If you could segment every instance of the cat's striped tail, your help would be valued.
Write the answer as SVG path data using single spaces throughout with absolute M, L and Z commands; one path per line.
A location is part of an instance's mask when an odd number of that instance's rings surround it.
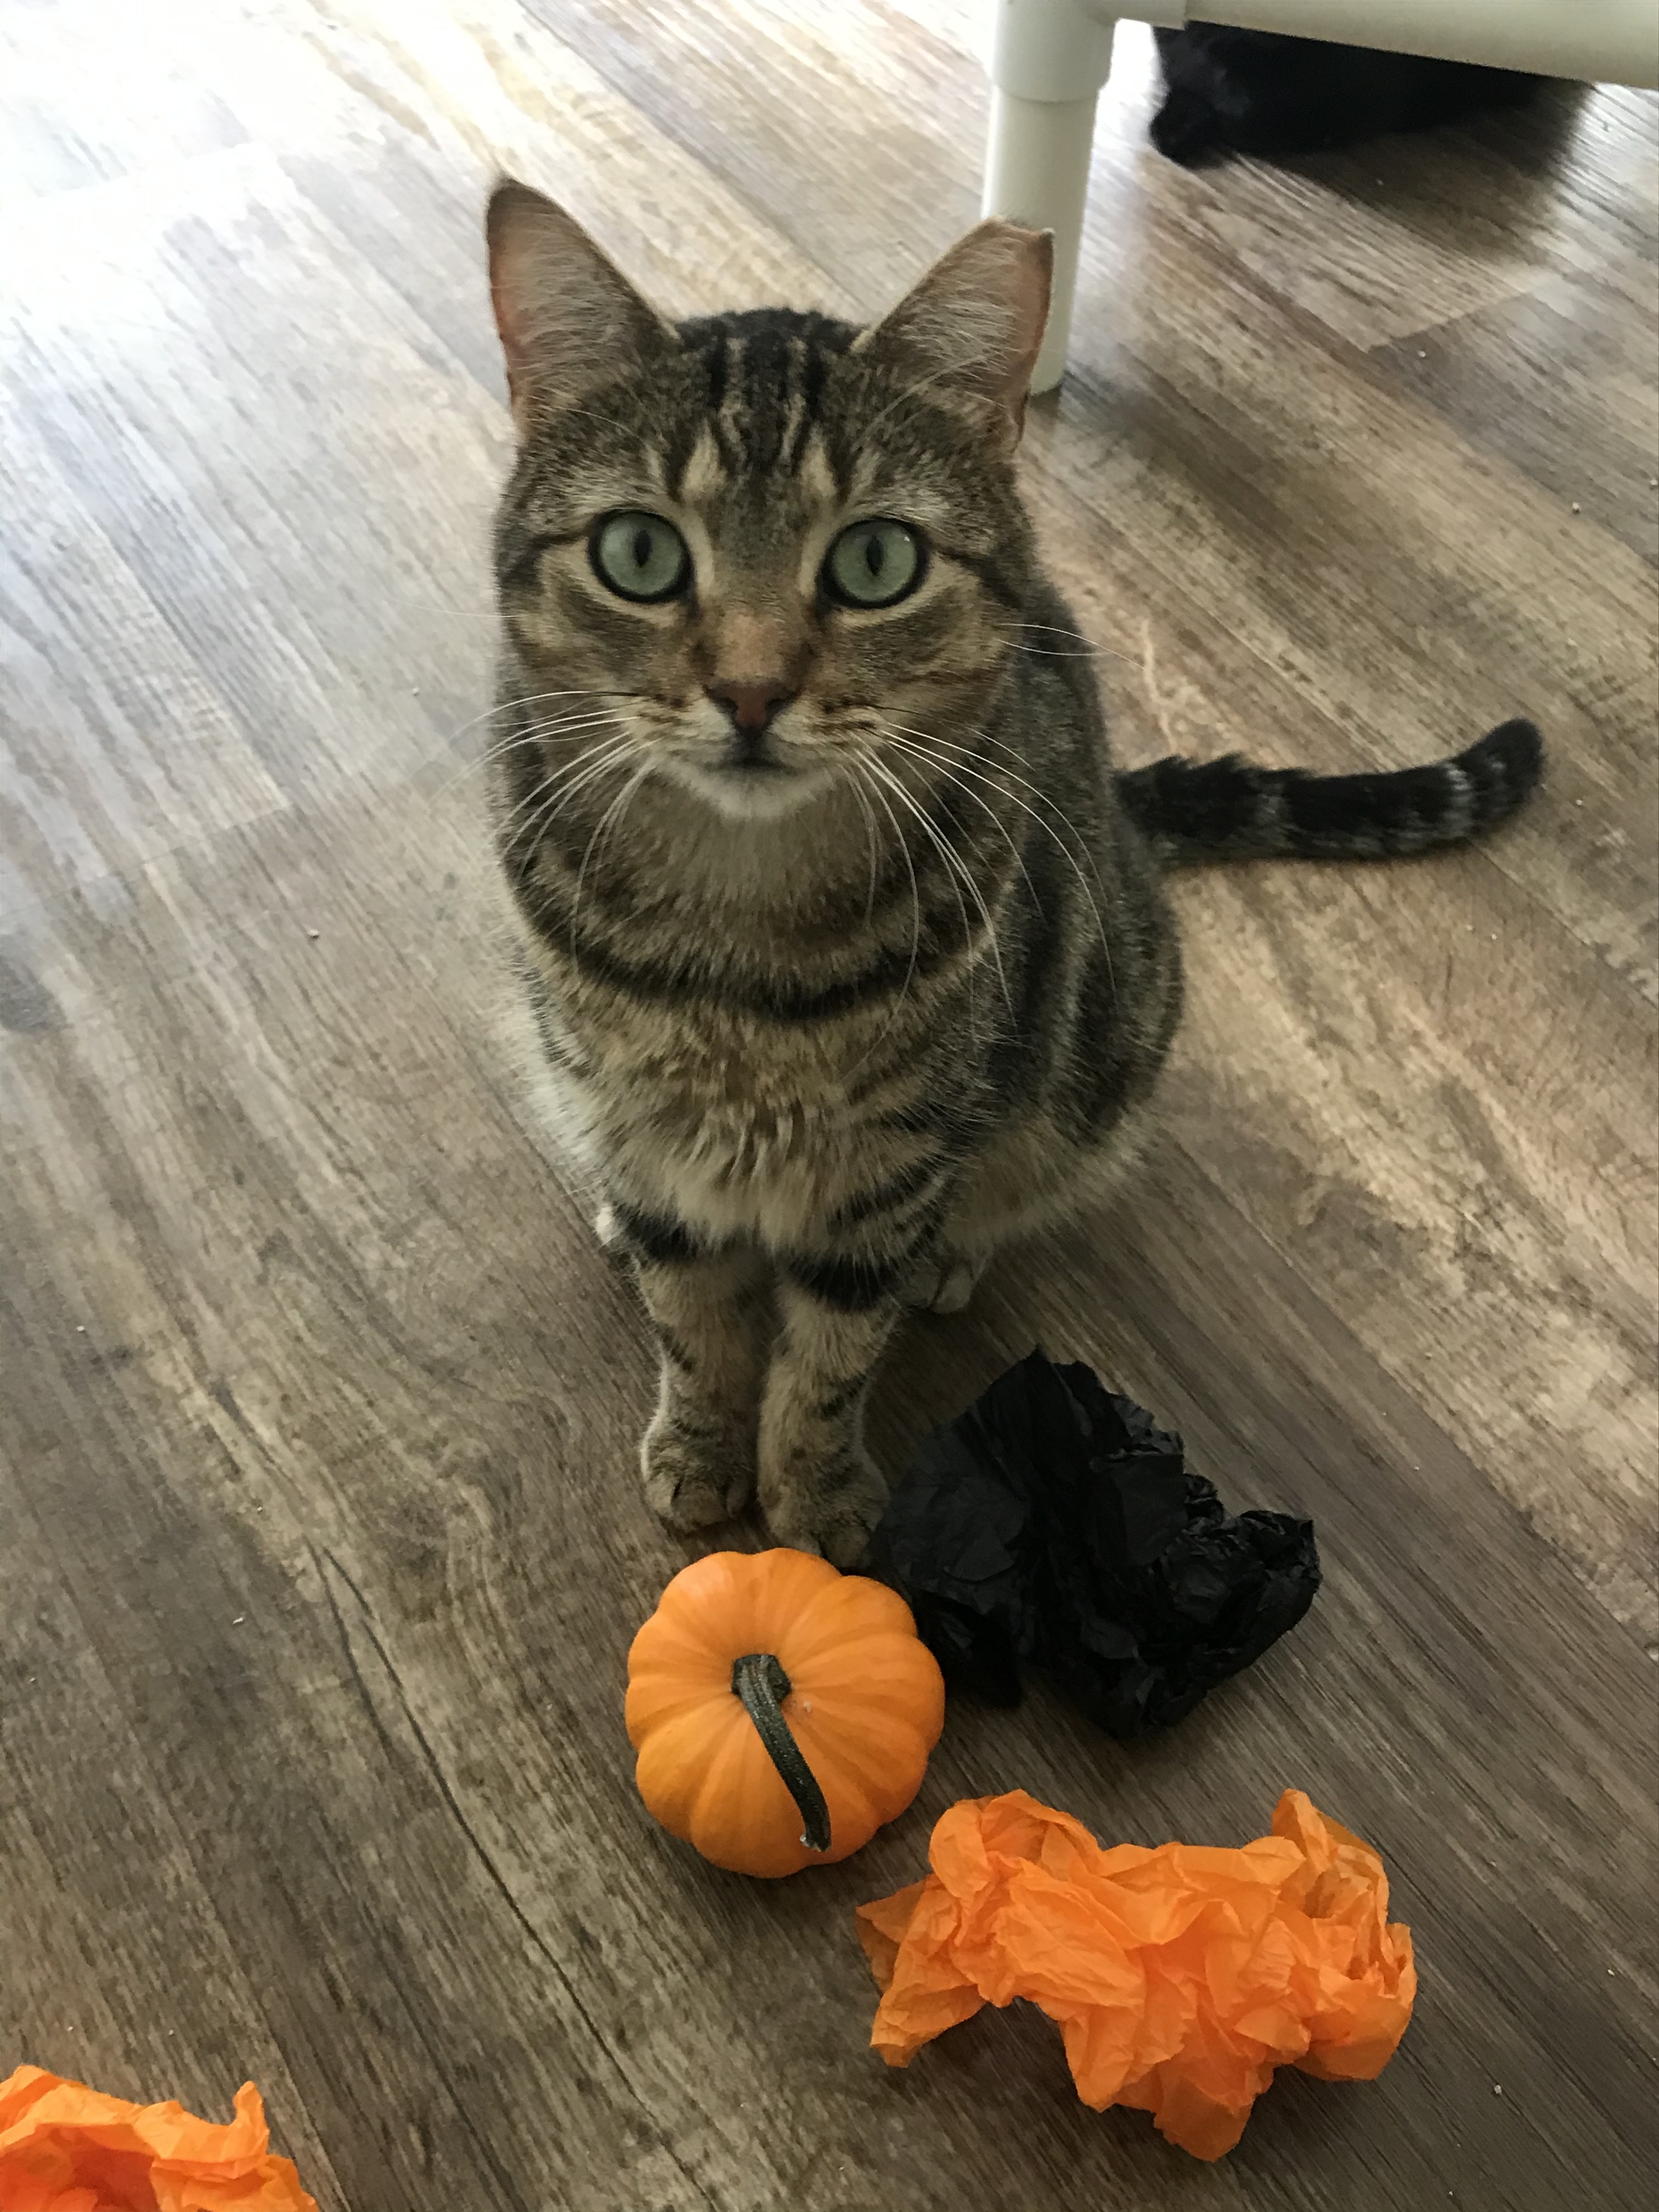
M 1117 775 L 1118 794 L 1167 866 L 1261 858 L 1378 859 L 1413 854 L 1476 838 L 1517 810 L 1540 780 L 1545 752 L 1540 735 L 1530 720 L 1508 720 L 1451 760 L 1399 771 L 1331 776 L 1255 767 L 1237 755 L 1199 763 L 1175 756 Z

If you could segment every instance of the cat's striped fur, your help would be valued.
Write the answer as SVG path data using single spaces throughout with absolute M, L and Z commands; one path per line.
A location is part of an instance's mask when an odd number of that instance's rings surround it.
M 1237 763 L 1165 763 L 1115 780 L 1089 659 L 1038 561 L 1012 461 L 1047 297 L 1048 241 L 1008 225 L 981 225 L 873 331 L 777 310 L 665 324 L 549 202 L 510 185 L 491 204 L 492 276 L 522 442 L 495 541 L 504 633 L 492 796 L 547 1117 L 590 1177 L 606 1229 L 630 1254 L 662 1354 L 659 1400 L 643 1447 L 648 1495 L 673 1526 L 706 1525 L 759 1495 L 775 1538 L 854 1560 L 884 1497 L 860 1435 L 866 1386 L 904 1305 L 958 1305 L 1000 1242 L 1091 1200 L 1122 1159 L 1180 1013 L 1180 957 L 1158 868 L 1183 856 L 1405 852 L 1475 834 L 1518 804 L 1539 772 L 1536 733 L 1511 723 L 1451 763 L 1395 776 L 1303 780 Z M 839 530 L 868 517 L 898 517 L 928 549 L 919 587 L 882 611 L 830 603 L 824 561 Z M 596 520 L 619 512 L 666 518 L 690 549 L 684 589 L 649 605 L 615 596 L 593 551 Z

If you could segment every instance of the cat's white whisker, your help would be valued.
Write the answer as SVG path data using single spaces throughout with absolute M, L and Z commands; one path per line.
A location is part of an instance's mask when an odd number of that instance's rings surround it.
M 920 956 L 921 920 L 920 888 L 909 848 L 898 821 L 886 796 L 872 782 L 871 794 L 886 814 L 908 872 L 911 890 L 912 921 L 911 946 L 908 962 L 897 997 L 881 1030 L 848 1072 L 849 1078 L 877 1052 L 892 1030 L 907 1000 Z M 866 778 L 875 764 L 867 756 L 852 763 L 855 771 Z
M 957 903 L 962 927 L 964 951 L 971 954 L 973 933 L 962 894 L 960 874 L 950 854 L 901 781 L 879 762 L 871 761 L 870 772 L 896 796 L 930 836 L 944 862 Z M 977 1014 L 974 988 L 974 969 L 969 962 L 969 1025 L 977 1042 Z
M 501 700 L 447 732 L 442 743 L 447 749 L 453 746 L 459 740 L 481 724 L 525 707 L 544 703 L 553 699 L 565 697 L 599 697 L 606 695 L 590 687 L 574 687 L 525 695 Z
M 876 825 L 873 812 L 860 783 L 851 771 L 842 771 L 838 779 L 851 793 L 860 810 L 866 824 L 869 867 L 864 925 L 867 929 L 873 917 L 878 863 Z
M 540 744 L 550 738 L 621 719 L 611 710 L 597 713 L 581 710 L 567 716 L 518 728 L 485 747 L 482 752 L 444 779 L 431 793 L 431 802 L 434 805 L 457 789 L 461 784 L 518 750 Z
M 577 773 L 573 772 L 567 781 L 540 792 L 535 811 L 517 835 L 531 842 L 544 837 L 555 822 L 568 810 L 579 798 L 632 757 L 632 744 L 625 738 L 615 742 Z
M 969 784 L 957 777 L 953 765 L 941 757 L 930 756 L 933 767 L 964 796 L 980 807 L 1002 837 L 1023 878 L 1035 909 L 1041 911 L 1041 902 L 1023 854 L 1011 831 L 988 801 Z M 904 750 L 905 742 L 895 729 L 885 728 L 884 733 L 897 750 Z
M 997 745 L 1021 764 L 1019 769 L 997 763 L 988 764 L 999 775 L 1008 777 L 1021 786 L 1053 814 L 1077 842 L 1078 852 L 1086 858 L 1099 885 L 1100 878 L 1086 838 L 1047 791 L 1024 774 L 1024 758 L 1008 743 L 977 727 L 969 732 L 969 736 L 988 744 Z M 902 724 L 884 725 L 891 733 L 941 746 L 967 763 L 976 758 L 970 745 L 964 745 L 959 738 L 948 738 L 933 732 L 918 731 Z
M 584 887 L 590 863 L 597 848 L 601 853 L 612 824 L 619 823 L 642 784 L 653 774 L 653 764 L 648 758 L 606 807 L 587 842 L 578 870 L 571 910 L 570 933 L 574 943 L 576 934 Z
M 1031 805 L 996 780 L 995 775 L 971 765 L 964 758 L 953 763 L 955 772 L 975 777 L 1024 812 L 1048 834 L 1072 868 L 1091 911 L 1115 1000 L 1117 997 L 1116 975 L 1109 941 L 1101 911 L 1078 859 L 1053 825 Z M 1043 793 L 1038 793 L 1087 852 L 1087 848 L 1071 820 Z M 933 739 L 936 744 L 948 744 L 950 741 Z M 903 726 L 896 726 L 896 730 L 902 730 Z
M 635 741 L 625 735 L 597 741 L 557 775 L 538 785 L 497 827 L 497 836 L 504 842 L 532 843 L 538 840 L 580 793 L 632 753 Z
M 626 740 L 626 732 L 613 729 L 587 743 L 551 772 L 538 776 L 526 794 L 495 823 L 498 836 L 510 830 L 520 815 L 527 815 L 601 754 Z
M 1057 625 L 1021 620 L 1011 623 L 994 622 L 989 625 L 993 631 L 1005 635 L 1016 631 L 1028 631 L 1073 640 L 1078 650 L 1030 646 L 1016 646 L 1013 649 L 1058 658 L 1090 659 L 1102 654 L 1132 663 L 1134 657 L 1117 647 L 1096 642 L 1079 631 Z
M 872 763 L 872 769 L 904 803 L 936 848 L 957 887 L 956 896 L 963 922 L 964 949 L 971 950 L 972 934 L 961 891 L 964 887 L 975 902 L 982 920 L 1005 1002 L 1012 1017 L 1013 1007 L 1002 960 L 999 936 L 985 898 L 973 874 L 945 834 L 929 818 L 924 808 L 896 777 L 881 763 Z

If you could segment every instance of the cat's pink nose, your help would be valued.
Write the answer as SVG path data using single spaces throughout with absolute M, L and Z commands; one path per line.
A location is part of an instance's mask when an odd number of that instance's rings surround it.
M 783 677 L 768 677 L 751 681 L 714 682 L 707 686 L 707 695 L 725 710 L 736 730 L 748 734 L 764 731 L 780 710 L 798 695 Z

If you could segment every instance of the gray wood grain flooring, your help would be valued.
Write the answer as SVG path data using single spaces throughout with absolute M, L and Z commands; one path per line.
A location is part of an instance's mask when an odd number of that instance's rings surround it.
M 0 13 L 0 2054 L 220 2115 L 251 2074 L 324 2212 L 1636 2212 L 1656 2172 L 1656 103 L 1634 93 L 1563 92 L 1533 113 L 1288 167 L 1178 173 L 1146 149 L 1146 39 L 1129 33 L 1102 113 L 1071 377 L 1031 417 L 1025 476 L 1047 547 L 1093 646 L 1124 757 L 1237 749 L 1326 769 L 1409 762 L 1530 711 L 1554 748 L 1538 807 L 1483 851 L 1381 872 L 1267 868 L 1182 881 L 1192 1005 L 1149 1158 L 1115 1211 L 1001 1266 L 968 1316 L 906 1337 L 875 1409 L 889 1461 L 1040 1338 L 1155 1406 L 1231 1499 L 1311 1513 L 1328 1582 L 1306 1624 L 1164 1741 L 1118 1747 L 1040 1692 L 1015 1716 L 956 1705 L 917 1808 L 849 1864 L 774 1887 L 717 1874 L 654 1830 L 635 1800 L 620 1707 L 627 1641 L 684 1553 L 649 1518 L 632 1468 L 651 1368 L 629 1298 L 527 1133 L 495 1025 L 490 894 L 471 763 L 489 693 L 488 512 L 508 444 L 477 235 L 483 180 L 501 163 L 559 195 L 672 312 L 775 297 L 870 313 L 973 217 L 985 97 L 968 0 L 162 0 L 143 11 L 19 0 Z M 1227 2161 L 1205 2168 L 1161 2143 L 1143 2115 L 1084 2112 L 1040 2016 L 987 2014 L 891 2075 L 865 2048 L 874 2001 L 851 1910 L 920 1872 L 931 1819 L 957 1796 L 1023 1784 L 1115 1838 L 1243 1841 L 1292 1783 L 1382 1849 L 1420 1951 L 1419 2017 L 1375 2087 L 1280 2080 Z

